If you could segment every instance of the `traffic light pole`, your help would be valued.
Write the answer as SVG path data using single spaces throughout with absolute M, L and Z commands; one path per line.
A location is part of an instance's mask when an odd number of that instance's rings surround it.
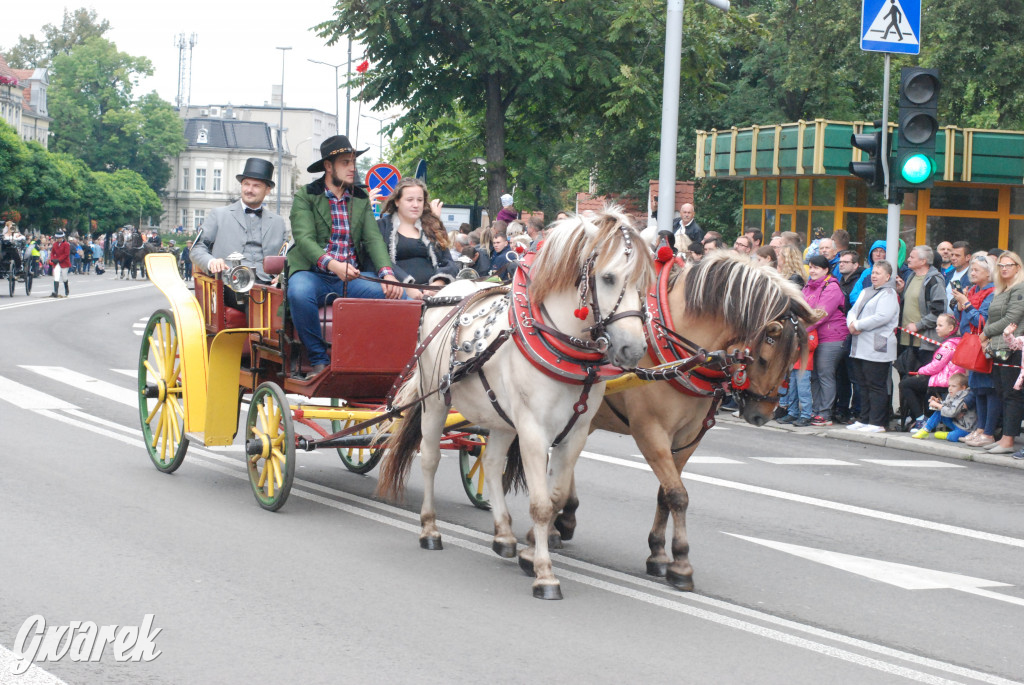
M 887 202 L 886 257 L 892 268 L 893 280 L 898 274 L 899 240 L 901 213 L 902 193 L 895 190 L 891 177 L 892 173 L 889 154 L 890 146 L 888 142 L 889 131 L 888 126 L 891 59 L 890 53 L 885 53 L 884 64 L 883 94 L 882 131 L 882 149 L 886 155 L 883 165 L 883 172 L 885 184 L 884 191 Z

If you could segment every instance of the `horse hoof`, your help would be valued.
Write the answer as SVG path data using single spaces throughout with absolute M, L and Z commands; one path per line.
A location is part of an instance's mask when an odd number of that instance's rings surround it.
M 542 584 L 544 585 L 533 585 L 533 594 L 534 598 L 546 600 L 561 600 L 563 597 L 560 589 L 560 585 Z
M 549 549 L 563 549 L 562 538 L 557 532 L 555 533 L 551 533 L 548 537 L 548 545 Z
M 440 537 L 425 537 L 419 539 L 421 548 L 428 550 L 443 550 L 442 542 Z
M 521 553 L 518 558 L 518 564 L 521 570 L 527 575 L 533 577 L 535 576 L 534 564 L 532 559 L 526 559 Z
M 492 550 L 499 556 L 503 558 L 512 558 L 516 556 L 516 551 L 517 545 L 514 543 L 501 542 L 495 539 L 492 543 Z
M 666 577 L 668 566 L 667 562 L 648 560 L 646 563 L 646 573 L 649 575 L 662 578 Z
M 574 534 L 575 526 L 570 527 L 563 523 L 560 519 L 555 519 L 554 525 L 561 537 L 563 541 L 570 541 Z
M 692 575 L 686 575 L 677 573 L 673 571 L 669 570 L 665 576 L 668 583 L 680 591 L 688 592 L 694 590 L 694 585 Z

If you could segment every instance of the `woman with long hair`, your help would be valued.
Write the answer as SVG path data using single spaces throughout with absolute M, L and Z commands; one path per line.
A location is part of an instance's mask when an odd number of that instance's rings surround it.
M 778 261 L 777 268 L 780 274 L 802 288 L 806 283 L 806 279 L 807 273 L 804 267 L 800 251 L 796 247 L 787 244 L 778 248 Z
M 458 271 L 458 264 L 451 259 L 448 236 L 439 218 L 442 204 L 438 199 L 431 201 L 425 184 L 421 179 L 406 177 L 399 182 L 385 204 L 378 224 L 393 263 L 395 277 L 404 283 L 415 284 L 445 285 L 453 280 Z M 407 288 L 406 293 L 410 298 L 421 299 L 424 292 L 415 288 Z
M 1010 251 L 1004 251 L 997 257 L 994 295 L 989 307 L 988 321 L 979 337 L 982 343 L 988 345 L 995 363 L 992 373 L 996 390 L 1002 401 L 1003 434 L 1001 439 L 985 447 L 992 454 L 1009 454 L 1014 452 L 1014 441 L 1021 433 L 1021 422 L 1024 417 L 1024 392 L 1014 388 L 1022 359 L 1021 350 L 1011 350 L 1003 335 L 1009 326 L 1011 331 L 1024 328 L 1024 266 L 1019 255 Z
M 994 294 L 993 279 L 997 261 L 981 251 L 971 258 L 968 275 L 971 286 L 965 290 L 953 290 L 953 299 L 950 303 L 958 320 L 959 334 L 980 333 L 985 326 Z M 979 426 L 973 433 L 960 439 L 966 444 L 973 447 L 983 447 L 995 443 L 994 435 L 1002 410 L 1001 401 L 995 389 L 993 374 L 970 370 L 968 374 L 968 386 L 974 395 Z

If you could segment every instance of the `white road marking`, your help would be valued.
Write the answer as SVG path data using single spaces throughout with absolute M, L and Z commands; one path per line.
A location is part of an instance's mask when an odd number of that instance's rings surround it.
M 884 466 L 916 468 L 966 468 L 966 465 L 949 463 L 933 460 L 912 460 L 880 459 L 860 459 L 862 461 Z
M 996 685 L 1015 685 L 1015 681 L 894 649 L 719 600 L 692 593 L 681 595 L 669 586 L 554 554 L 560 566 L 577 568 L 652 591 L 645 592 L 559 568 L 559 575 L 567 579 L 667 609 L 876 670 L 925 683 L 945 684 L 954 681 L 790 634 L 691 605 L 700 604 L 783 627 L 950 674 Z M 415 534 L 419 533 L 418 514 L 296 478 L 292 495 Z M 241 461 L 213 453 L 203 448 L 190 448 L 191 463 L 245 481 L 249 480 Z M 45 409 L 40 414 L 139 448 L 142 432 L 118 425 L 119 429 L 134 434 L 133 438 Z M 482 541 L 478 543 L 450 536 L 445 542 L 493 558 L 489 534 L 440 521 L 440 527 Z M 309 490 L 317 491 L 395 515 L 401 520 L 315 494 Z M 96 417 L 78 413 L 92 421 Z
M 78 409 L 74 405 L 56 397 L 39 391 L 35 389 L 4 377 L 0 377 L 0 399 L 5 400 L 21 408 L 29 410 L 48 409 Z
M 964 591 L 1024 607 L 1024 598 L 990 592 L 978 593 L 973 591 L 988 587 L 1012 587 L 1011 584 L 914 566 L 770 540 L 762 539 L 731 533 L 725 534 L 814 562 L 842 570 L 907 590 L 925 590 L 948 589 Z
M 692 455 L 687 462 L 688 465 L 693 464 L 743 464 L 743 461 L 719 456 L 702 456 Z
M 146 284 L 114 289 L 98 291 L 89 293 L 73 294 L 69 297 L 56 299 L 47 297 L 40 297 L 32 298 L 26 301 L 0 305 L 0 311 L 34 305 L 42 305 L 55 303 L 122 292 L 149 287 L 153 285 L 147 282 Z
M 109 369 L 113 372 L 135 379 L 138 377 L 138 369 Z
M 137 407 L 139 401 L 137 392 L 61 367 L 21 365 L 21 367 L 41 375 L 112 400 L 133 407 Z
M 810 457 L 806 458 L 776 457 L 752 457 L 756 460 L 778 465 L 803 465 L 826 466 L 857 466 L 858 464 L 852 462 L 829 458 L 816 458 Z
M 842 512 L 966 537 L 1016 547 L 1024 548 L 1024 539 L 1020 539 L 902 515 L 890 513 L 818 498 L 692 473 L 683 471 L 682 479 L 776 498 Z M 616 465 L 642 470 L 651 471 L 650 467 L 645 463 L 583 451 L 581 457 Z

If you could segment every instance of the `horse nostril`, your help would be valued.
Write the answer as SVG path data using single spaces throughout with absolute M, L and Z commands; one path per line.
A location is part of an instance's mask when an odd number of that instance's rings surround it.
M 760 414 L 755 414 L 757 415 L 747 420 L 751 423 L 756 427 L 760 427 L 764 425 L 767 421 L 765 417 Z

